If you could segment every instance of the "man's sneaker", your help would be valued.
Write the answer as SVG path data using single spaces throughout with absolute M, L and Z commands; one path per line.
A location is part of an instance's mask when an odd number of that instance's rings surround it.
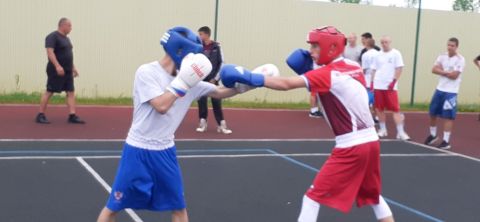
M 424 143 L 426 145 L 431 145 L 435 143 L 438 139 L 438 137 L 436 136 L 429 135 L 426 139 Z
M 199 125 L 196 129 L 197 132 L 205 132 L 207 129 L 207 124 L 208 126 L 206 119 L 201 118 L 199 124 Z
M 222 120 L 220 126 L 217 127 L 217 132 L 220 133 L 227 134 L 231 134 L 232 132 L 232 130 L 228 129 L 227 124 L 226 126 L 226 121 L 224 120 Z
M 70 114 L 68 119 L 68 123 L 79 124 L 85 124 L 85 121 L 81 120 L 78 116 L 74 114 Z
M 323 117 L 323 113 L 319 111 L 315 111 L 317 112 L 311 112 L 309 113 L 309 117 L 315 118 L 319 118 Z
M 38 113 L 36 117 L 36 123 L 45 124 L 50 124 L 50 123 L 46 117 L 43 113 Z
M 384 137 L 388 136 L 388 134 L 386 130 L 379 129 L 377 134 L 378 134 L 379 137 Z
M 451 147 L 449 143 L 443 140 L 442 143 L 440 143 L 437 147 L 437 148 L 444 149 L 450 149 Z
M 404 141 L 409 141 L 410 139 L 410 138 L 408 134 L 404 132 L 405 133 L 398 133 L 396 137 L 398 139 Z

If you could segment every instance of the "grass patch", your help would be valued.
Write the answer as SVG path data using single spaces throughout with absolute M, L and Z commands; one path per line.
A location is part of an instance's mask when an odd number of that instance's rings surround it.
M 41 93 L 35 92 L 36 93 L 31 93 L 15 92 L 17 93 L 0 94 L 0 104 L 39 104 L 40 101 Z M 115 98 L 107 97 L 101 97 L 99 98 L 77 98 L 77 104 L 86 105 L 132 105 L 132 99 L 128 97 L 119 97 Z M 65 104 L 65 93 L 60 94 L 54 94 L 50 100 L 48 104 Z
M 261 101 L 235 101 L 227 99 L 222 102 L 223 107 L 233 108 L 272 109 L 295 109 L 308 110 L 310 106 L 308 103 L 301 102 L 295 103 L 280 103 Z M 15 93 L 0 94 L 0 104 L 38 104 L 42 93 L 29 93 L 17 92 Z M 77 98 L 77 104 L 84 105 L 124 105 L 128 106 L 132 105 L 132 99 L 128 97 L 100 97 L 98 98 Z M 428 111 L 429 105 L 428 103 L 417 103 L 412 106 L 406 102 L 401 105 L 401 111 Z M 459 104 L 458 109 L 459 112 L 480 112 L 480 104 Z M 61 94 L 56 94 L 50 99 L 50 104 L 65 104 L 65 93 Z M 191 104 L 193 107 L 197 106 L 196 102 Z

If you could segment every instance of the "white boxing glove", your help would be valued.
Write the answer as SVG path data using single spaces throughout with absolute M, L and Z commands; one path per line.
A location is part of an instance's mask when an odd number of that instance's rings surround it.
M 265 64 L 258 67 L 257 67 L 250 72 L 254 73 L 261 74 L 265 76 L 271 77 L 275 77 L 280 75 L 279 70 L 274 64 Z M 235 86 L 236 91 L 240 93 L 243 93 L 255 88 L 255 87 L 250 86 L 245 84 L 240 83 L 236 83 Z
M 258 67 L 251 71 L 253 73 L 257 73 L 262 74 L 265 76 L 272 77 L 276 77 L 280 75 L 279 70 L 274 64 L 265 64 Z
M 178 97 L 182 97 L 186 94 L 189 89 L 193 87 L 201 81 L 208 76 L 212 69 L 211 63 L 205 55 L 199 53 L 197 54 L 190 53 L 183 58 L 180 68 L 177 75 L 167 88 L 171 92 Z

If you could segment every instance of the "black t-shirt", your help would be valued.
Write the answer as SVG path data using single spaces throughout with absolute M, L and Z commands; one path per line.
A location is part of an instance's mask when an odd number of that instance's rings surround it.
M 73 68 L 73 47 L 70 40 L 67 36 L 63 35 L 57 31 L 48 34 L 45 40 L 45 48 L 54 48 L 54 53 L 59 63 L 67 73 L 71 72 Z M 47 71 L 55 71 L 55 67 L 49 60 L 47 66 Z

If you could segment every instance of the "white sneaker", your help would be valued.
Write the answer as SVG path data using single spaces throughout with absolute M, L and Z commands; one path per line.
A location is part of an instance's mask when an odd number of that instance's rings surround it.
M 232 132 L 232 130 L 228 129 L 226 123 L 225 119 L 224 121 L 223 119 L 220 124 L 221 125 L 217 127 L 217 132 L 220 133 L 227 134 L 231 134 Z
M 398 139 L 403 141 L 407 141 L 411 139 L 410 138 L 408 134 L 404 132 L 402 133 L 398 133 L 396 137 Z
M 378 134 L 379 137 L 384 137 L 388 136 L 388 134 L 386 130 L 379 129 L 377 134 Z
M 200 122 L 198 128 L 196 128 L 196 131 L 199 132 L 205 132 L 207 129 L 207 124 L 208 126 L 206 119 L 202 119 L 204 118 L 200 119 Z

